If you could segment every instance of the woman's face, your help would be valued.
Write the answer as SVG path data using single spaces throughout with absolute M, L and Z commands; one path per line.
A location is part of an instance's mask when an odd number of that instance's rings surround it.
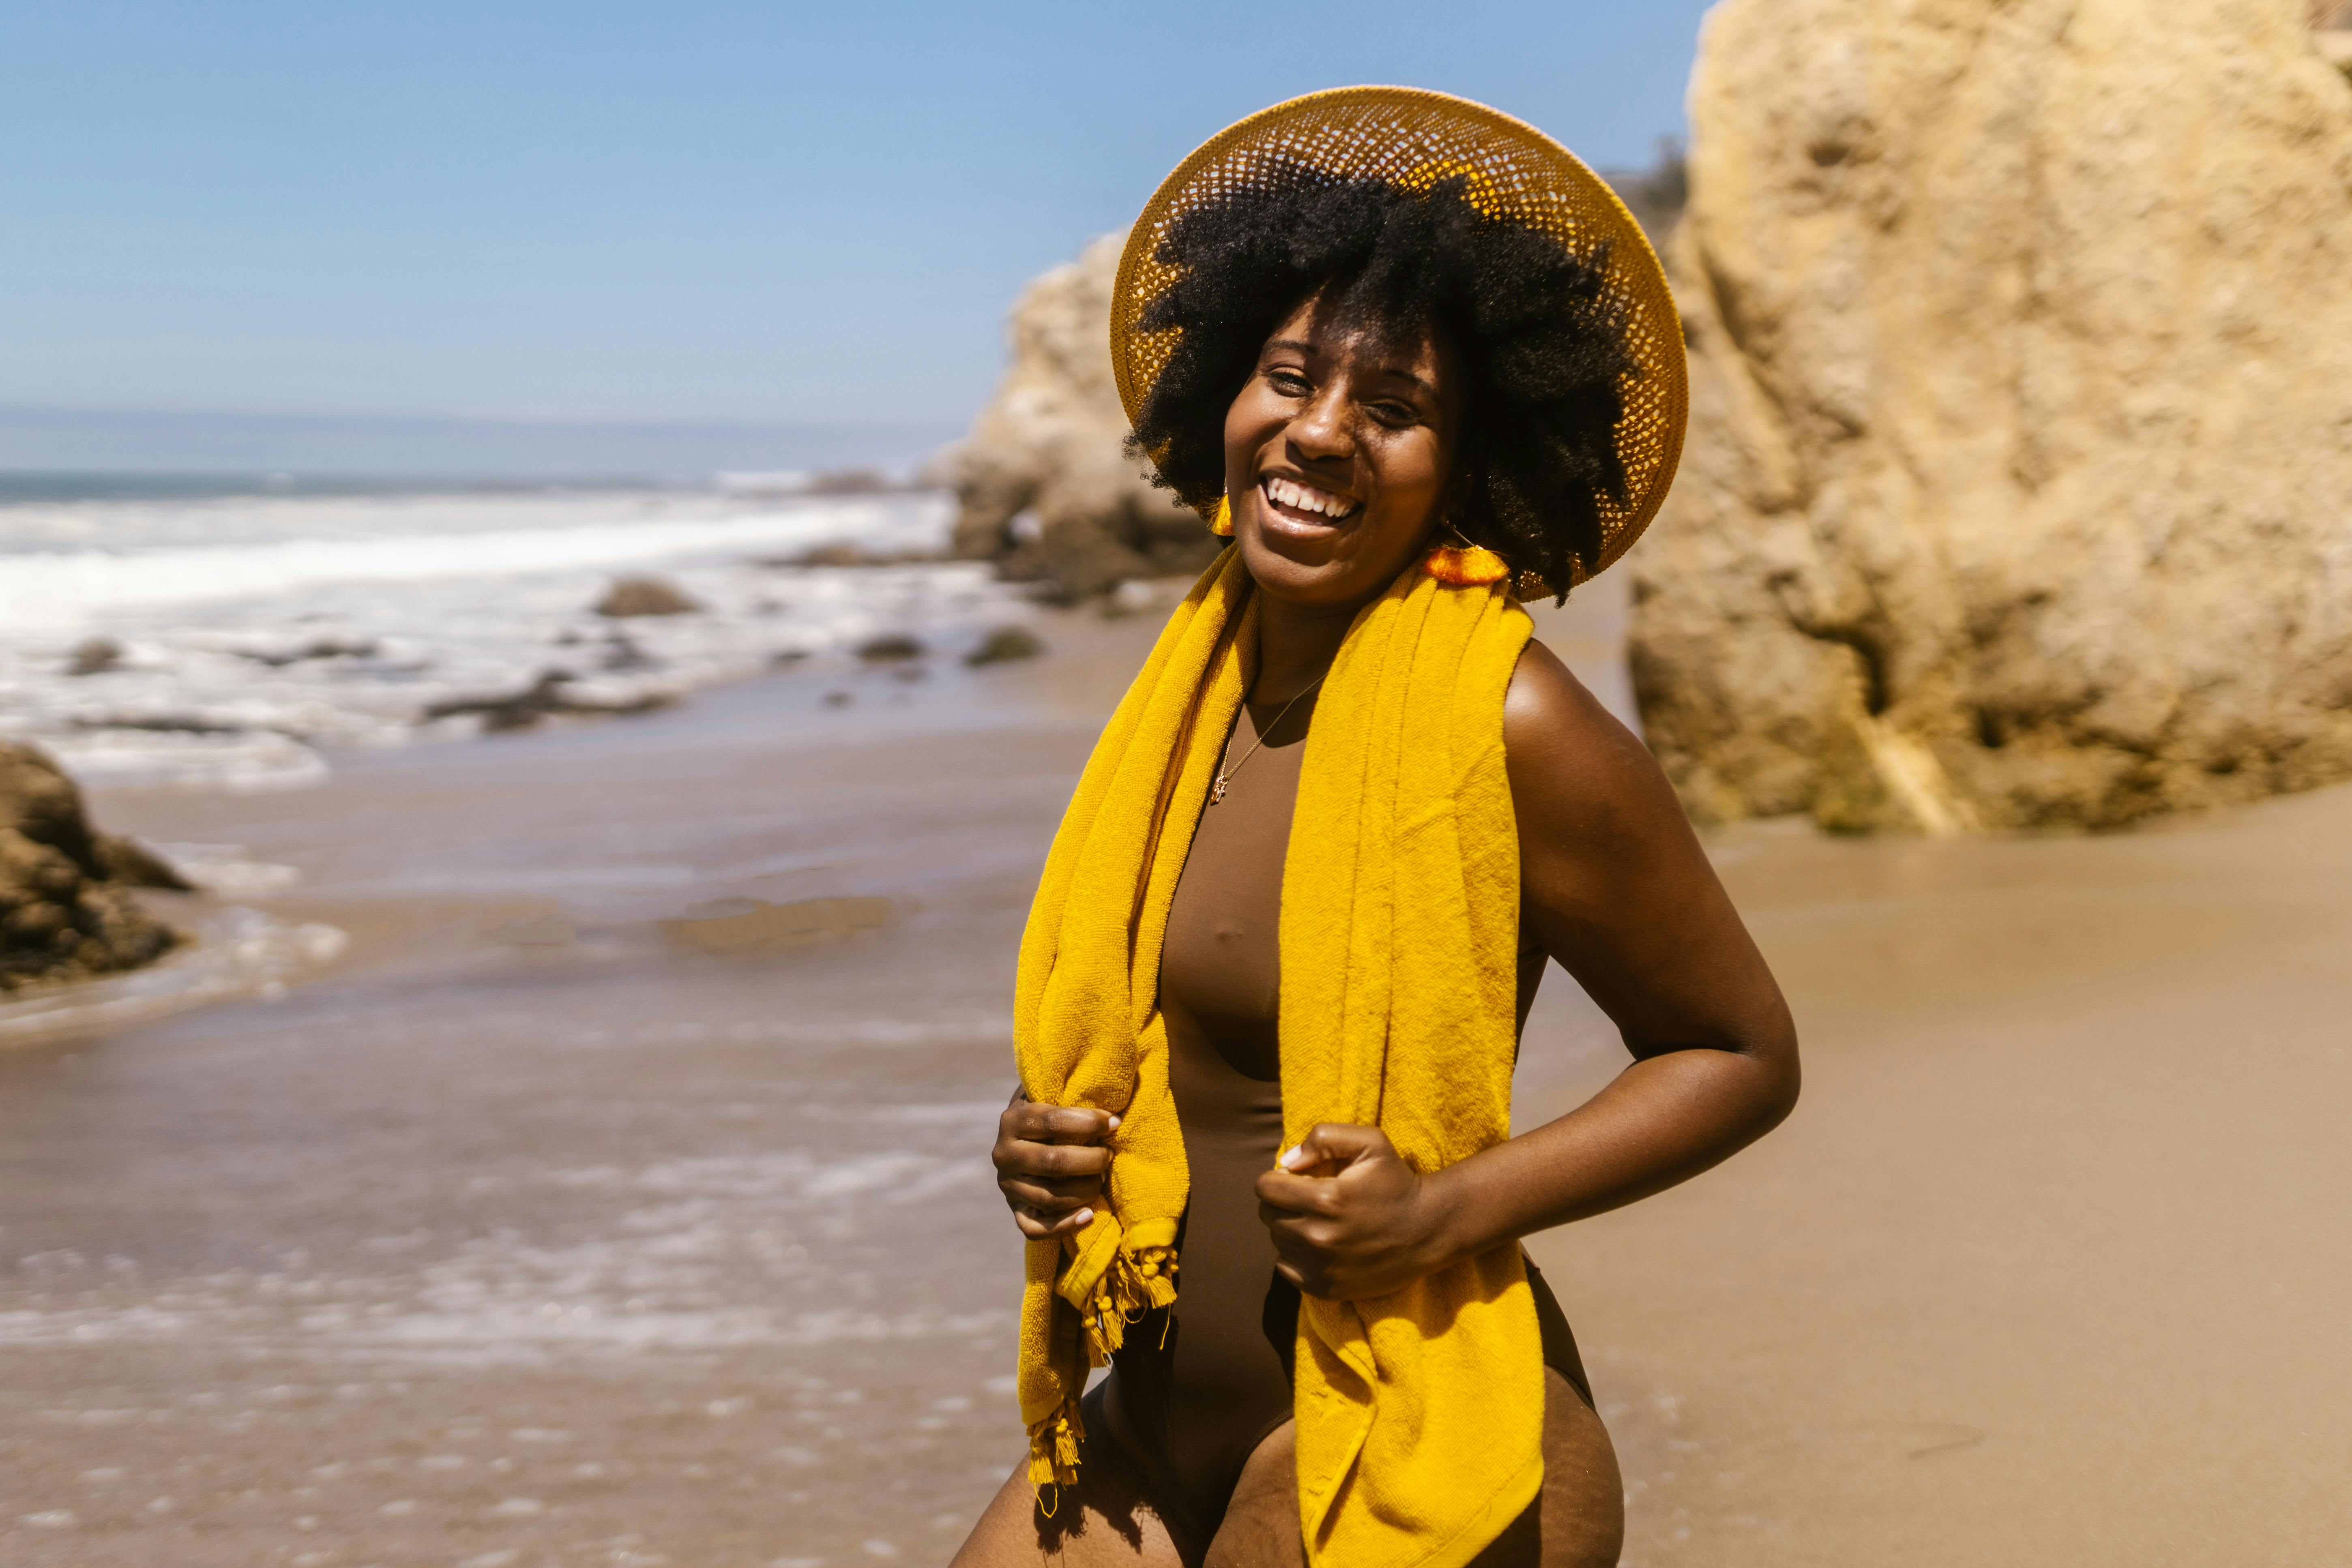
M 1391 333 L 1399 342 L 1318 320 L 1315 299 L 1308 299 L 1265 342 L 1254 373 L 1230 407 L 1224 427 L 1227 492 L 1244 564 L 1267 595 L 1308 608 L 1351 610 L 1377 597 L 1426 545 L 1438 521 L 1455 454 L 1461 395 L 1454 357 L 1435 332 Z

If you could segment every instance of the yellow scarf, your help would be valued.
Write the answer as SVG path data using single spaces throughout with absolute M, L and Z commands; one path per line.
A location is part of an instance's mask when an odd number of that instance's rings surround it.
M 1503 586 L 1447 586 L 1413 568 L 1357 616 L 1327 678 L 1307 742 L 1282 889 L 1280 1036 L 1286 1146 L 1320 1122 L 1378 1126 L 1415 1170 L 1433 1172 L 1507 1138 L 1516 1029 L 1518 851 L 1502 744 L 1503 696 L 1531 626 Z M 1178 1300 L 1174 1237 L 1189 1188 L 1157 997 L 1162 941 L 1175 885 L 1255 655 L 1256 617 L 1237 552 L 1227 551 L 1179 606 L 1096 746 L 1051 848 L 1021 947 L 1014 1023 L 1020 1079 L 1033 1100 L 1117 1112 L 1107 1202 L 1078 1237 L 1028 1244 L 1018 1384 L 1038 1485 L 1074 1480 L 1087 1365 L 1101 1365 L 1144 1310 Z M 1474 1557 L 1538 1494 L 1544 1391 L 1539 1335 L 1518 1247 L 1510 1244 L 1372 1300 L 1302 1302 L 1294 1398 L 1302 1523 L 1309 1563 L 1357 1568 L 1457 1568 Z

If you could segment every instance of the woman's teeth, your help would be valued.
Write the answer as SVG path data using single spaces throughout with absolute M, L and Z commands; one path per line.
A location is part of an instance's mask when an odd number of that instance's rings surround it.
M 1343 520 L 1358 510 L 1359 503 L 1310 486 L 1276 477 L 1269 477 L 1263 483 L 1264 493 L 1270 501 L 1287 509 L 1320 516 L 1335 521 Z

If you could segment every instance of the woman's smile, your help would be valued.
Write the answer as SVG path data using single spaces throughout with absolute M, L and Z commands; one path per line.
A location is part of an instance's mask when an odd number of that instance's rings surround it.
M 1262 515 L 1267 530 L 1298 539 L 1319 539 L 1328 535 L 1357 516 L 1363 510 L 1361 501 L 1295 477 L 1270 473 L 1261 478 L 1258 487 L 1264 504 Z

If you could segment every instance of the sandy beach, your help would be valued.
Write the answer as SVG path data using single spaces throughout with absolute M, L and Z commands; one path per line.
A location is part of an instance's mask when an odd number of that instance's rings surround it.
M 1715 858 L 1794 1003 L 1808 1050 L 1806 1099 L 1790 1124 L 1721 1171 L 1671 1194 L 1534 1243 L 1576 1322 L 1629 1477 L 1628 1564 L 2172 1564 L 2334 1563 L 2352 1538 L 2352 1342 L 2344 1332 L 2352 1263 L 2342 1238 L 2352 1181 L 2352 791 L 2338 789 L 2147 833 L 2090 839 L 1840 843 L 1767 826 L 1714 837 Z
M 646 717 L 343 758 L 316 788 L 259 796 L 114 787 L 95 799 L 107 826 L 162 841 L 222 845 L 299 879 L 237 901 L 350 933 L 333 965 L 283 992 L 0 1055 L 0 1560 L 37 1568 L 188 1565 L 794 1565 L 943 1562 L 1020 1449 L 1009 1374 L 1019 1255 L 983 1156 L 1008 1074 L 1013 951 L 1034 872 L 1077 767 L 1158 619 L 1066 612 L 1038 621 L 1049 654 L 1026 664 L 761 679 Z M 2105 838 L 1839 841 L 1777 822 L 1712 834 L 1709 847 L 1791 996 L 1809 1054 L 1805 1103 L 1771 1140 L 1686 1188 L 1534 1243 L 1580 1337 L 1628 1477 L 1628 1565 L 2325 1563 L 2352 1537 L 2347 1113 L 2352 1113 L 2352 788 Z M 1545 1120 L 1592 1091 L 1623 1059 L 1607 1023 L 1555 972 L 1523 1048 L 1520 1120 Z M 1596 586 L 1541 634 L 1622 711 L 1622 603 Z M 839 900 L 796 921 L 767 907 Z

